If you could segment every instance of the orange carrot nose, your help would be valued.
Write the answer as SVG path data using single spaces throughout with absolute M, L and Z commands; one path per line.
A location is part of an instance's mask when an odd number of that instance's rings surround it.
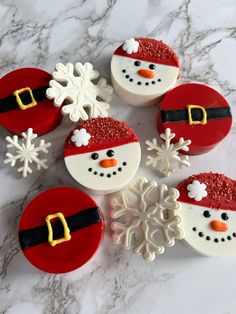
M 222 232 L 224 232 L 228 230 L 228 225 L 226 223 L 215 220 L 214 220 L 210 222 L 210 226 L 212 230 Z
M 147 69 L 140 69 L 138 72 L 139 75 L 146 78 L 150 78 L 150 79 L 154 77 L 155 76 L 155 72 Z
M 100 161 L 100 166 L 104 168 L 108 168 L 113 167 L 117 165 L 117 160 L 115 159 L 104 159 Z

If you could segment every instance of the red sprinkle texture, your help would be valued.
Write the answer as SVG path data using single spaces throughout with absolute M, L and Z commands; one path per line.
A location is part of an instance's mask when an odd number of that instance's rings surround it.
M 86 153 L 105 149 L 123 145 L 126 144 L 139 141 L 136 135 L 132 129 L 124 122 L 119 121 L 109 117 L 105 118 L 96 118 L 88 120 L 78 125 L 75 129 L 79 130 L 83 128 L 91 135 L 91 137 L 87 146 L 76 147 L 73 141 L 71 141 L 72 131 L 67 138 L 64 151 L 64 157 L 68 156 L 78 154 Z
M 182 202 L 211 208 L 229 210 L 236 210 L 236 181 L 229 178 L 222 174 L 214 173 L 201 173 L 197 175 L 193 175 L 181 182 L 177 187 L 180 193 L 179 201 Z M 206 183 L 206 191 L 209 194 L 200 201 L 196 201 L 192 198 L 189 198 L 188 195 L 187 185 L 192 183 L 194 180 L 198 180 L 201 183 Z
M 177 57 L 175 53 L 171 48 L 161 41 L 149 38 L 138 38 L 140 39 L 136 39 L 139 43 L 139 48 L 137 53 L 128 54 L 122 49 L 123 43 L 113 54 L 118 55 L 130 58 L 132 58 L 149 62 L 157 63 L 172 66 L 179 67 L 179 62 Z

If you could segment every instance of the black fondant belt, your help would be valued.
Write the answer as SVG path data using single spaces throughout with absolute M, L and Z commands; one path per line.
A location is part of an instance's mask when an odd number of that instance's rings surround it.
M 193 124 L 206 124 L 207 120 L 220 119 L 231 117 L 231 111 L 229 107 L 205 108 L 201 106 L 195 105 L 188 105 L 187 104 L 186 109 L 180 110 L 161 110 L 161 116 L 162 122 L 169 122 L 188 121 L 190 125 Z
M 74 215 L 64 218 L 63 214 L 59 213 L 46 217 L 47 223 L 43 225 L 31 229 L 23 230 L 19 231 L 19 239 L 22 250 L 24 250 L 28 248 L 39 244 L 48 242 L 53 246 L 58 243 L 59 243 L 69 240 L 71 238 L 66 239 L 66 232 L 68 231 L 69 233 L 77 231 L 93 224 L 95 224 L 102 220 L 102 218 L 98 207 L 94 207 L 82 211 Z M 57 220 L 52 223 L 48 221 L 56 217 L 60 218 L 60 220 Z M 53 242 L 58 242 L 54 244 L 52 244 Z M 50 216 L 52 218 L 47 219 Z M 51 241 L 49 240 L 51 235 Z M 58 240 L 52 240 L 56 238 Z M 62 217 L 58 216 L 61 215 Z
M 36 106 L 38 101 L 41 101 L 46 98 L 45 94 L 48 87 L 49 86 L 45 86 L 32 90 L 28 87 L 27 87 L 14 91 L 12 95 L 2 99 L 0 99 L 0 113 L 3 113 L 12 110 L 19 109 L 24 110 Z

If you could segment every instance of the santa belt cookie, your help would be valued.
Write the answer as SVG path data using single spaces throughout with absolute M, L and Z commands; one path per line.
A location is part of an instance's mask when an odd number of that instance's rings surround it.
M 173 88 L 164 98 L 160 107 L 160 113 L 157 118 L 157 127 L 160 134 L 164 133 L 166 128 L 170 128 L 175 137 L 174 141 L 178 142 L 182 137 L 187 138 L 192 141 L 186 154 L 195 155 L 206 153 L 212 149 L 226 137 L 230 130 L 232 125 L 232 118 L 230 106 L 225 98 L 217 91 L 207 85 L 196 83 L 187 83 Z
M 46 98 L 45 94 L 48 87 L 49 86 L 46 86 L 31 90 L 31 88 L 27 87 L 22 88 L 18 90 L 15 90 L 11 96 L 1 99 L 0 100 L 0 113 L 9 112 L 7 111 L 18 109 L 24 110 L 36 106 L 38 101 L 41 101 Z
M 169 122 L 188 121 L 190 125 L 195 124 L 206 124 L 207 120 L 222 119 L 230 117 L 232 117 L 231 111 L 229 107 L 205 108 L 203 106 L 195 105 L 187 105 L 185 110 L 161 110 L 161 118 L 163 123 Z
M 40 244 L 48 242 L 53 246 L 60 243 L 67 241 L 71 239 L 70 233 L 74 232 L 96 223 L 101 222 L 102 218 L 98 207 L 92 207 L 94 208 L 89 208 L 69 217 L 65 217 L 61 212 L 49 215 L 45 218 L 46 224 L 31 229 L 25 230 L 21 230 L 19 233 L 19 239 L 22 250 L 24 250 L 30 247 Z M 55 218 L 59 218 L 60 219 L 53 222 L 50 221 Z

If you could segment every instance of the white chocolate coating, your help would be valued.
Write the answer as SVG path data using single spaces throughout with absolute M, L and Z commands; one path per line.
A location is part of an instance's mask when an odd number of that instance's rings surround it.
M 113 86 L 116 93 L 126 102 L 131 105 L 140 106 L 148 106 L 156 104 L 164 94 L 174 86 L 178 77 L 179 71 L 179 67 L 170 66 L 139 60 L 142 64 L 139 66 L 135 66 L 134 62 L 138 60 L 131 58 L 117 55 L 113 55 L 111 62 L 111 77 Z M 155 76 L 152 78 L 146 78 L 139 75 L 138 72 L 141 69 L 149 69 L 150 64 L 155 64 L 155 69 L 151 71 L 155 72 Z M 130 78 L 125 78 L 127 74 Z M 141 85 L 138 85 L 138 82 L 141 82 Z M 124 69 L 126 72 L 122 72 Z M 134 81 L 130 81 L 131 78 Z M 145 84 L 148 83 L 148 86 Z
M 182 225 L 185 232 L 185 237 L 183 241 L 191 248 L 199 253 L 203 255 L 210 256 L 227 256 L 236 254 L 236 237 L 232 235 L 236 232 L 236 211 L 228 210 L 221 210 L 208 208 L 185 203 L 182 203 L 182 207 L 180 211 L 180 215 L 183 219 Z M 228 231 L 215 231 L 211 229 L 210 222 L 214 220 L 226 223 L 228 227 Z M 225 221 L 221 218 L 222 213 L 227 213 L 229 219 Z M 206 210 L 210 212 L 210 217 L 206 219 L 203 214 Z M 199 236 L 199 233 L 203 233 L 203 236 Z M 215 242 L 215 239 L 218 239 L 218 242 Z M 210 236 L 209 240 L 205 239 Z M 196 231 L 192 230 L 196 227 Z M 230 240 L 227 238 L 230 237 Z
M 68 170 L 72 177 L 80 184 L 88 189 L 92 190 L 94 193 L 103 194 L 109 194 L 118 191 L 128 184 L 135 174 L 139 166 L 141 158 L 141 150 L 139 142 L 135 142 L 127 144 L 121 146 L 113 147 L 95 152 L 99 154 L 99 159 L 93 160 L 91 156 L 93 152 L 69 156 L 65 157 L 65 163 Z M 101 160 L 108 159 L 107 152 L 110 148 L 115 152 L 114 157 L 117 161 L 117 166 L 106 168 L 101 167 L 100 162 Z M 121 171 L 117 170 L 121 167 Z M 112 175 L 109 177 L 106 175 Z M 90 171 L 87 169 L 91 168 Z

